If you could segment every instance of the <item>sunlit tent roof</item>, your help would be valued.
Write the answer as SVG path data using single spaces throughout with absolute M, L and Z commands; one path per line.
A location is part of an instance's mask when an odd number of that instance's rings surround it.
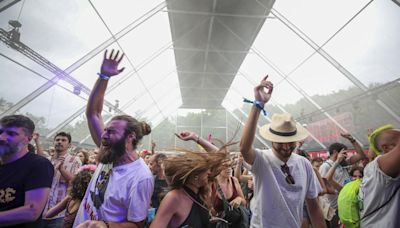
M 273 100 L 265 107 L 269 115 L 260 117 L 259 127 L 269 122 L 272 113 L 289 112 L 311 132 L 303 148 L 309 151 L 324 150 L 334 141 L 347 142 L 339 136 L 339 132 L 350 132 L 367 148 L 367 130 L 389 123 L 398 126 L 400 122 L 400 4 L 398 0 L 308 1 L 276 0 L 179 0 L 155 1 L 121 0 L 117 1 L 101 0 L 92 1 L 0 0 L 0 116 L 16 113 L 25 114 L 34 119 L 41 137 L 50 141 L 57 131 L 71 132 L 75 146 L 89 147 L 94 145 L 89 134 L 84 113 L 87 100 L 98 73 L 105 49 L 118 49 L 126 54 L 122 64 L 126 69 L 122 74 L 110 80 L 103 111 L 104 119 L 108 120 L 114 115 L 125 113 L 150 123 L 153 133 L 143 140 L 143 147 L 147 149 L 153 140 L 161 150 L 182 146 L 196 147 L 176 139 L 172 133 L 183 130 L 190 130 L 219 142 L 240 139 L 241 131 L 251 105 L 243 102 L 243 98 L 253 99 L 253 89 L 266 74 L 274 84 Z M 269 142 L 264 141 L 257 133 L 255 147 L 269 147 Z

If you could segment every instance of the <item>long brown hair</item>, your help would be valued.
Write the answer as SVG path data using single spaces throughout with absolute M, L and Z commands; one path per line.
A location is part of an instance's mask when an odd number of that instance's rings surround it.
M 94 172 L 93 170 L 82 170 L 73 178 L 71 182 L 71 186 L 70 193 L 69 193 L 73 200 L 74 199 L 82 201 L 80 200 L 82 200 L 84 196 L 89 183 Z
M 211 173 L 209 180 L 210 184 L 214 179 L 221 171 L 223 168 L 222 163 L 228 159 L 227 147 L 235 143 L 228 143 L 221 147 L 218 151 L 206 153 L 179 148 L 175 150 L 182 153 L 179 156 L 169 157 L 163 160 L 164 168 L 165 175 L 170 187 L 173 189 L 179 189 L 186 185 L 188 180 L 193 177 L 210 169 Z M 207 207 L 211 208 L 210 185 L 199 187 L 199 194 L 202 199 Z

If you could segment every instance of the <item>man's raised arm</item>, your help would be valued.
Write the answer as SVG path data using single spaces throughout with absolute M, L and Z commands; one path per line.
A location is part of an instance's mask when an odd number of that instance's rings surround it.
M 398 137 L 394 147 L 388 152 L 380 156 L 378 162 L 379 166 L 383 173 L 394 178 L 398 178 L 400 175 L 400 137 Z
M 363 159 L 367 157 L 366 156 L 362 148 L 362 147 L 358 141 L 357 143 L 357 139 L 356 141 L 351 134 L 347 133 L 341 133 L 340 135 L 345 138 L 349 140 L 352 145 L 353 145 L 356 152 L 357 153 L 349 158 L 348 158 L 347 162 L 350 164 L 354 164 Z
M 122 72 L 125 68 L 118 69 L 119 64 L 123 58 L 124 54 L 119 57 L 119 50 L 115 54 L 113 49 L 107 59 L 107 49 L 104 54 L 104 57 L 100 72 L 99 77 L 94 86 L 89 97 L 86 112 L 87 119 L 90 132 L 93 140 L 98 147 L 101 143 L 101 136 L 104 130 L 104 122 L 101 114 L 103 106 L 105 93 L 110 77 L 117 75 Z
M 241 139 L 240 144 L 240 151 L 245 161 L 249 164 L 253 164 L 255 157 L 255 152 L 252 146 L 256 132 L 256 128 L 261 109 L 259 108 L 264 108 L 264 105 L 268 102 L 271 97 L 271 94 L 273 90 L 273 85 L 271 81 L 267 81 L 268 76 L 266 76 L 254 89 L 255 100 L 248 117 L 243 130 Z M 268 88 L 268 92 L 264 91 Z

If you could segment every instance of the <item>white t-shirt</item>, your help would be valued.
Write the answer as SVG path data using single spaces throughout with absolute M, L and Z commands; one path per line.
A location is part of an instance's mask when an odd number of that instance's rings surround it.
M 373 161 L 371 162 L 365 167 L 363 180 L 360 186 L 359 196 L 362 203 L 362 208 L 360 215 L 361 219 L 365 215 L 371 212 L 385 203 L 393 194 L 400 185 L 400 177 L 394 178 L 387 175 L 379 168 L 378 161 L 380 157 L 378 157 Z M 399 189 L 389 203 L 374 213 L 361 220 L 361 227 L 366 228 L 373 227 L 396 228 L 400 228 L 400 191 Z
M 339 184 L 343 186 L 347 183 L 351 181 L 350 175 L 349 174 L 347 170 L 340 165 L 335 169 L 335 171 L 333 176 L 333 180 Z M 334 161 L 329 159 L 326 161 L 320 166 L 319 171 L 322 177 L 324 177 L 328 172 L 330 168 L 334 166 Z M 334 194 L 326 194 L 322 196 L 321 197 L 325 199 L 330 205 L 333 208 L 337 209 L 337 205 L 338 193 Z
M 94 205 L 91 197 L 91 193 L 96 191 L 95 185 L 102 170 L 107 170 L 109 165 L 99 164 L 90 182 L 77 214 L 73 227 L 87 220 L 102 220 L 110 222 L 127 222 L 125 221 L 138 222 L 144 220 L 147 215 L 147 211 L 150 206 L 151 198 L 154 187 L 154 180 L 151 172 L 141 157 L 135 161 L 131 163 L 112 168 L 112 172 L 109 178 L 109 182 L 105 194 L 104 201 L 98 210 Z
M 272 150 L 261 150 L 255 149 L 256 155 L 254 163 L 251 167 L 251 171 L 254 176 L 254 196 L 251 202 L 252 219 L 251 220 L 251 227 L 258 228 L 266 227 L 271 228 L 275 227 L 296 228 L 300 227 L 303 216 L 303 205 L 306 198 L 313 199 L 317 198 L 318 193 L 322 191 L 321 187 L 309 161 L 303 157 L 293 153 L 287 163 L 291 174 L 295 181 L 294 185 L 288 184 L 285 179 L 286 177 L 280 167 L 285 163 L 276 157 Z

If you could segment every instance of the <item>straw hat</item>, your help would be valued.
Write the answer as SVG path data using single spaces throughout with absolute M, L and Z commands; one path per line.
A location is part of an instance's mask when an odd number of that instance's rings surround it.
M 271 123 L 264 126 L 260 128 L 260 135 L 264 138 L 272 142 L 284 143 L 301 141 L 308 137 L 309 133 L 305 128 L 295 121 L 291 115 L 287 113 L 283 113 L 281 114 L 274 114 L 272 117 Z

